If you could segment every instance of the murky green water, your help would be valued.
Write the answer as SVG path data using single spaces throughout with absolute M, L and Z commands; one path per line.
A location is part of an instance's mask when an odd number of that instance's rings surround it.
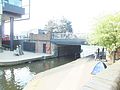
M 73 58 L 54 58 L 56 59 L 51 59 L 42 61 L 38 61 L 30 63 L 21 64 L 21 65 L 12 66 L 4 67 L 0 67 L 0 90 L 22 90 L 27 83 L 28 82 L 35 76 L 33 75 L 37 75 L 36 74 L 52 68 L 62 65 L 69 62 L 73 61 Z

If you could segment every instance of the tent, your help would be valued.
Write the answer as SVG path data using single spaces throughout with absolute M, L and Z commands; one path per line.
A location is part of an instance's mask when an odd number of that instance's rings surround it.
M 95 75 L 100 72 L 107 68 L 106 64 L 103 62 L 101 61 L 97 63 L 93 69 L 93 72 L 92 70 L 91 74 Z

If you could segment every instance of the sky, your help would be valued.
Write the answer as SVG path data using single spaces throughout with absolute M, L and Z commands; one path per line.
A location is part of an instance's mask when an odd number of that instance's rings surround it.
M 86 33 L 91 32 L 94 26 L 94 25 L 100 17 L 118 12 L 120 12 L 120 0 L 31 0 L 31 8 L 30 19 L 28 20 L 14 22 L 14 31 L 16 35 L 19 34 L 23 33 L 30 30 L 39 28 L 43 29 L 45 24 L 51 19 L 56 18 L 60 18 L 64 16 L 66 18 L 72 22 L 72 26 L 74 34 L 75 33 Z M 9 34 L 9 23 L 5 24 L 5 33 L 8 34 Z

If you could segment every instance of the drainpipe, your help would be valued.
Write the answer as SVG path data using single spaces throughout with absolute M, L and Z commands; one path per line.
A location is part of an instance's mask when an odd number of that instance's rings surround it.
M 51 49 L 52 51 L 51 39 L 52 41 L 52 32 L 50 30 L 50 54 L 52 53 Z

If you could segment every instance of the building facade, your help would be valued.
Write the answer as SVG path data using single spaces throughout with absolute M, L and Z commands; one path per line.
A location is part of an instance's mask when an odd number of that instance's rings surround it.
M 20 17 L 25 14 L 25 10 L 22 6 L 22 0 L 0 0 L 0 52 L 2 49 L 2 38 L 4 35 L 4 30 L 5 32 L 4 27 L 4 23 L 7 22 L 5 21 L 10 22 L 10 49 L 12 52 L 13 48 L 14 36 L 14 20 L 18 18 L 22 18 Z
M 61 39 L 60 40 L 61 35 L 59 38 L 59 34 L 57 39 L 53 38 L 53 36 L 57 37 L 55 34 L 50 32 L 46 30 L 39 30 L 39 32 L 37 34 L 31 33 L 30 32 L 29 39 L 28 41 L 23 43 L 23 47 L 25 51 L 31 51 L 37 53 L 44 53 L 51 54 L 55 57 L 62 57 L 66 56 L 75 57 L 75 59 L 80 58 L 81 48 L 81 46 L 79 42 L 76 46 L 73 41 L 72 45 L 70 42 L 69 44 L 69 39 L 64 38 L 66 39 Z M 57 40 L 58 41 L 60 42 L 58 44 Z M 63 40 L 65 41 L 64 43 Z M 56 34 L 58 34 L 57 32 Z M 62 36 L 64 36 L 63 34 Z M 62 42 L 60 41 L 62 40 Z M 54 42 L 55 40 L 56 42 Z
M 43 30 L 39 30 L 39 33 L 38 34 L 30 33 L 29 38 L 30 38 L 30 42 L 34 42 L 35 46 L 35 52 L 38 53 L 45 53 L 50 54 L 51 52 L 51 41 L 50 43 L 51 37 L 51 33 L 47 31 Z

